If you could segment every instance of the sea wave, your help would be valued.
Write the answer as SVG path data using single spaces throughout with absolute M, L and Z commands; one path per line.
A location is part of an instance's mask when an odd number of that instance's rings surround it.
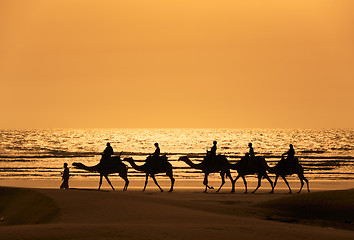
M 0 155 L 0 162 L 2 158 L 3 159 L 32 159 L 39 158 L 37 159 L 46 158 L 81 158 L 90 157 L 101 156 L 101 153 L 91 152 L 68 152 L 64 154 L 57 154 L 59 153 L 51 154 L 33 154 L 11 155 Z M 302 155 L 297 157 L 301 159 L 354 159 L 354 156 L 341 156 L 337 155 L 337 156 L 333 155 L 329 156 L 330 155 L 324 156 L 320 155 L 313 156 L 315 155 Z M 187 156 L 191 158 L 199 159 L 203 159 L 205 157 L 205 153 L 180 153 L 174 152 L 176 153 L 164 153 L 167 157 L 178 156 Z M 123 157 L 128 156 L 146 156 L 146 157 L 150 155 L 150 153 L 138 152 L 124 152 L 120 155 Z M 274 158 L 281 159 L 281 155 L 256 154 L 259 156 L 263 156 L 267 159 L 272 159 Z M 237 155 L 223 154 L 229 158 L 241 158 L 245 155 Z M 118 155 L 112 155 L 117 157 Z

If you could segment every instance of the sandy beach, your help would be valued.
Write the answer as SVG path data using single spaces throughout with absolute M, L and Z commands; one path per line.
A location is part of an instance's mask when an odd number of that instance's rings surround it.
M 1 81 L 0 154 L 0 240 L 129 240 L 235 240 L 354 240 L 354 72 L 353 15 L 354 0 L 296 1 L 201 1 L 128 1 L 44 0 L 24 1 L 0 0 L 0 77 Z
M 0 187 L 0 207 L 2 219 L 0 230 L 1 239 L 213 239 L 217 238 L 222 239 L 238 238 L 247 239 L 353 239 L 354 235 L 354 189 L 323 191 L 324 185 L 331 186 L 327 183 L 319 183 L 313 182 L 314 190 L 310 193 L 304 192 L 300 194 L 288 194 L 287 189 L 280 187 L 275 194 L 268 194 L 269 189 L 265 187 L 255 194 L 242 194 L 241 183 L 235 194 L 230 194 L 228 186 L 219 194 L 214 191 L 204 194 L 200 185 L 180 186 L 174 193 L 160 192 L 151 182 L 146 192 L 142 192 L 137 182 L 127 192 L 107 190 L 98 191 L 91 188 L 78 188 L 67 190 L 44 188 L 22 188 Z M 352 183 L 341 184 L 336 189 L 344 189 L 350 187 Z M 91 182 L 81 184 L 90 186 Z M 167 188 L 168 184 L 160 184 Z

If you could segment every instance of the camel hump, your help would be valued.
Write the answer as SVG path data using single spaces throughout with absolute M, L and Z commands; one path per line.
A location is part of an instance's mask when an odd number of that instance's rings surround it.
M 277 165 L 278 168 L 281 169 L 290 171 L 290 170 L 292 171 L 296 169 L 300 166 L 302 169 L 302 166 L 300 165 L 298 157 L 293 157 L 295 158 L 288 158 L 284 159 L 284 158 L 279 161 Z

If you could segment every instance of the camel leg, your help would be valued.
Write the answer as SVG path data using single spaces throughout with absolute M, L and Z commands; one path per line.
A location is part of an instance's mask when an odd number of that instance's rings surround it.
M 307 186 L 308 192 L 310 192 L 309 187 L 308 181 L 307 178 L 306 179 L 302 173 L 301 173 L 299 174 L 298 175 L 298 176 L 301 182 L 301 187 L 298 193 L 300 193 L 304 184 L 303 179 L 305 181 Z
M 303 174 L 304 172 L 302 167 L 300 165 L 297 170 L 299 178 L 304 180 L 306 183 L 308 192 L 310 192 L 309 186 L 309 182 L 308 182 L 307 178 L 305 178 Z
M 236 182 L 240 177 L 240 175 L 238 175 L 234 180 L 234 184 L 236 187 Z
M 205 190 L 204 191 L 206 194 L 207 190 L 208 189 L 212 189 L 214 188 L 208 185 L 208 175 L 209 174 L 205 173 L 205 177 L 203 183 L 205 186 Z
M 156 180 L 155 176 L 153 175 L 151 175 L 152 178 L 155 184 L 157 185 L 161 192 L 163 192 L 163 190 L 159 185 Z
M 205 176 L 203 183 L 205 185 L 205 189 L 204 192 L 206 193 L 207 192 L 207 188 L 208 184 L 207 186 L 208 182 L 207 175 L 206 173 Z
M 244 184 L 245 188 L 245 192 L 243 193 L 247 193 L 247 183 L 245 177 L 246 176 L 242 176 L 242 177 Z
M 127 191 L 128 185 L 129 185 L 129 181 L 127 177 L 122 178 L 125 180 L 125 184 L 123 190 L 123 191 Z
M 104 175 L 104 176 L 109 184 L 113 190 L 114 192 L 115 190 L 109 179 L 107 175 Z
M 100 174 L 100 178 L 98 190 L 100 190 L 102 184 L 102 180 L 103 176 L 104 175 Z
M 226 174 L 227 178 L 228 176 L 230 180 L 232 185 L 232 190 L 231 191 L 232 193 L 235 192 L 235 185 L 232 177 L 230 172 L 227 172 Z
M 267 173 L 265 173 L 264 176 L 269 182 L 271 186 L 271 188 L 272 188 L 270 193 L 274 193 L 274 187 L 273 183 L 269 177 Z
M 146 179 L 145 184 L 143 190 L 144 191 L 145 191 L 148 181 L 148 174 L 146 174 Z
M 224 178 L 225 173 L 223 172 L 221 172 L 220 175 L 222 180 L 221 184 L 219 188 L 216 192 L 219 192 L 223 185 L 224 185 L 225 181 L 225 176 Z
M 252 193 L 255 193 L 257 190 L 261 185 L 261 183 L 262 175 L 258 174 L 258 184 L 256 188 Z
M 299 190 L 298 193 L 300 193 L 303 187 L 304 183 L 303 179 L 299 176 L 299 178 L 301 185 Z
M 127 176 L 127 172 L 124 171 L 123 173 L 122 170 L 119 174 L 120 177 L 125 181 L 125 185 L 124 186 L 123 191 L 126 191 L 129 184 L 129 181 Z
M 173 175 L 172 169 L 171 171 L 169 171 L 165 174 L 170 178 L 171 182 L 171 186 L 169 192 L 172 192 L 173 191 L 173 187 L 175 182 L 175 178 L 174 180 Z
M 286 176 L 281 176 L 285 182 L 289 189 L 289 193 L 292 193 L 290 186 L 288 182 L 285 177 Z
M 240 177 L 240 175 L 239 175 L 235 178 L 234 182 L 236 183 L 236 182 Z
M 303 176 L 303 178 L 305 181 L 307 186 L 308 192 L 310 192 L 308 179 Z
M 275 181 L 274 182 L 273 189 L 274 189 L 277 183 L 279 176 L 280 175 L 276 175 Z
M 124 181 L 125 181 L 125 185 L 124 186 L 123 191 L 127 191 L 128 185 L 129 185 L 129 181 L 127 177 L 128 176 L 121 176 Z

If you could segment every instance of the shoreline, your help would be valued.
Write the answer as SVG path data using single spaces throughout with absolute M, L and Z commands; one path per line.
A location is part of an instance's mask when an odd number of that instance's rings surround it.
M 59 189 L 61 183 L 60 179 L 56 180 L 52 179 L 49 180 L 45 179 L 38 180 L 38 179 L 4 179 L 0 181 L 0 186 L 10 187 L 29 188 Z M 354 180 L 313 180 L 309 179 L 310 191 L 318 191 L 343 190 L 354 188 Z M 175 191 L 186 190 L 190 189 L 204 191 L 203 179 L 177 179 L 174 186 Z M 69 188 L 80 189 L 78 188 L 89 189 L 97 189 L 99 182 L 99 176 L 95 179 L 92 178 L 88 179 L 79 179 L 73 178 L 69 180 Z M 133 189 L 138 190 L 143 188 L 145 180 L 140 178 L 141 179 L 131 179 L 128 187 L 128 191 Z M 164 190 L 168 190 L 170 186 L 170 180 L 165 177 L 156 177 L 159 184 Z M 117 191 L 121 191 L 125 182 L 119 178 L 109 178 Z M 288 192 L 288 189 L 283 180 L 279 179 L 274 192 Z M 246 178 L 248 186 L 248 192 L 253 191 L 257 184 L 257 180 L 251 177 Z M 292 179 L 288 181 L 294 193 L 298 191 L 300 186 L 300 183 L 298 179 Z M 208 191 L 215 192 L 220 185 L 221 179 L 211 178 L 208 182 L 216 189 Z M 268 181 L 263 178 L 261 187 L 257 191 L 263 192 L 271 189 Z M 242 180 L 238 180 L 236 183 L 236 193 L 243 193 L 244 189 L 244 184 Z M 230 180 L 225 179 L 225 184 L 220 191 L 223 192 L 227 192 L 231 190 L 231 185 Z M 152 179 L 149 177 L 147 188 L 147 190 L 158 190 Z M 104 178 L 103 180 L 101 189 L 106 190 L 112 190 Z M 307 192 L 306 183 L 302 190 L 303 193 Z

